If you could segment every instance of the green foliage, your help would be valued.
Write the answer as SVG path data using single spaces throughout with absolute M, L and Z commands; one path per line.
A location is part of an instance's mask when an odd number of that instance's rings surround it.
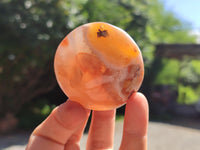
M 146 58 L 147 59 L 146 63 L 149 64 L 153 61 L 154 57 L 153 54 L 155 49 L 154 45 L 162 43 L 168 44 L 175 43 L 195 43 L 196 41 L 196 36 L 193 36 L 190 34 L 191 28 L 190 24 L 185 21 L 180 19 L 175 16 L 172 12 L 165 10 L 164 6 L 162 2 L 158 0 L 148 0 L 148 9 L 146 9 L 146 13 L 148 20 L 148 21 L 145 27 L 147 40 L 144 44 L 143 54 Z
M 178 83 L 177 78 L 178 80 L 179 70 L 179 61 L 175 60 L 173 60 L 163 59 L 162 61 L 162 65 L 163 67 L 162 68 L 157 75 L 155 80 L 154 84 L 161 85 L 177 85 Z
M 46 118 L 55 107 L 55 105 L 52 105 L 48 104 L 48 100 L 44 99 L 37 99 L 36 101 L 30 102 L 24 105 L 21 110 L 17 113 L 17 116 L 19 120 L 19 128 L 25 129 L 34 128 Z
M 179 84 L 180 82 L 179 89 L 179 94 L 178 101 L 179 103 L 190 104 L 194 103 L 198 101 L 200 97 L 199 94 L 200 96 L 200 61 L 198 60 L 185 59 L 187 60 L 183 61 L 182 60 L 180 73 L 179 80 Z
M 192 60 L 191 63 L 192 66 L 190 67 L 192 67 L 194 72 L 199 75 L 200 75 L 200 61 L 198 60 Z M 199 79 L 200 79 L 200 78 L 199 77 Z
M 175 15 L 171 12 L 167 11 L 164 9 L 164 5 L 158 0 L 149 0 L 149 4 L 148 15 L 149 21 L 146 27 L 147 33 L 148 38 L 152 41 L 151 42 L 156 44 L 159 43 L 195 43 L 195 38 L 197 37 L 189 35 L 189 32 L 191 29 L 190 25 L 186 22 L 175 17 Z
M 53 58 L 58 44 L 65 35 L 78 25 L 87 21 L 82 13 L 83 5 L 88 1 L 80 0 L 73 1 L 63 0 L 11 0 L 4 0 L 0 2 L 0 19 L 1 17 L 0 26 L 1 31 L 0 42 L 0 89 L 1 92 L 0 97 L 0 114 L 3 114 L 11 110 L 15 113 L 19 110 L 21 106 L 32 99 L 39 94 L 42 94 L 49 91 L 56 83 L 54 74 L 53 73 Z
M 178 99 L 178 103 L 183 104 L 191 104 L 195 103 L 199 100 L 200 96 L 198 95 L 200 95 L 200 91 L 194 90 L 191 86 L 187 86 L 179 85 L 178 92 L 179 94 Z
M 200 92 L 200 84 L 199 86 L 200 80 L 200 75 L 199 71 L 200 61 L 198 60 L 192 60 L 188 58 L 181 61 L 170 59 L 165 59 L 161 60 L 162 64 L 159 65 L 163 66 L 159 69 L 159 73 L 155 75 L 157 76 L 156 77 L 154 81 L 154 85 L 174 85 L 177 87 L 178 93 L 178 98 L 177 102 L 183 104 L 192 104 L 198 101 L 200 97 L 199 98 Z
M 181 62 L 180 74 L 179 81 L 184 84 L 187 85 L 189 84 L 193 86 L 194 88 L 198 86 L 200 82 L 200 72 L 199 74 L 200 67 L 199 69 L 200 65 L 200 61 L 199 60 L 195 60 L 187 59 Z
M 200 75 L 199 68 L 200 65 L 198 60 L 194 60 L 188 59 L 180 61 L 173 60 L 167 59 L 159 60 L 159 58 L 154 58 L 153 53 L 155 49 L 151 44 L 166 43 L 164 44 L 181 43 L 196 43 L 196 37 L 190 34 L 191 28 L 190 24 L 176 17 L 172 12 L 165 10 L 164 5 L 158 0 L 149 0 L 148 19 L 149 19 L 146 26 L 146 35 L 149 40 L 149 45 L 144 49 L 143 53 L 147 56 L 150 68 L 149 76 L 149 78 L 153 78 L 152 84 L 157 85 L 173 85 L 179 89 L 177 89 L 179 94 L 178 98 L 178 102 L 184 103 L 188 104 L 196 102 L 198 100 L 198 96 L 197 96 L 200 91 L 198 88 L 198 84 L 200 83 Z M 153 77 L 150 76 L 153 75 Z
M 106 0 L 102 0 L 98 2 L 95 0 L 88 0 L 88 2 L 85 6 L 85 10 L 88 15 L 88 22 L 100 21 L 107 22 L 111 23 L 112 24 L 118 25 L 123 28 L 128 24 L 129 24 L 131 19 L 132 19 L 130 12 L 127 11 L 124 7 L 120 6 L 117 2 L 117 0 L 110 0 L 109 2 Z M 120 12 L 122 13 L 117 13 Z
M 134 39 L 140 40 L 145 30 L 145 23 L 147 20 L 142 12 L 142 10 L 136 9 L 138 6 L 133 5 L 134 0 L 130 1 L 131 6 L 124 3 L 126 2 L 115 0 L 108 1 L 104 0 L 100 1 L 94 0 L 11 0 L 2 0 L 0 3 L 0 16 L 1 20 L 0 25 L 1 32 L 0 41 L 0 92 L 1 90 L 0 100 L 1 106 L 0 111 L 1 115 L 10 110 L 17 112 L 21 106 L 35 97 L 39 94 L 42 94 L 55 85 L 55 77 L 53 73 L 53 58 L 57 47 L 62 38 L 73 29 L 79 25 L 93 21 L 105 21 L 111 23 L 128 30 L 129 32 L 134 34 Z

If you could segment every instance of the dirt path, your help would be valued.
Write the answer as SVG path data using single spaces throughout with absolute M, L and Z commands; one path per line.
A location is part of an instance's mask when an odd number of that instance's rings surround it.
M 196 129 L 189 128 L 171 125 L 162 123 L 151 122 L 149 123 L 148 138 L 148 149 L 151 150 L 200 150 L 200 130 Z M 0 136 L 0 150 L 24 150 L 30 133 L 16 133 L 16 134 L 4 136 Z M 118 121 L 116 122 L 115 135 L 115 143 L 114 150 L 117 150 L 119 147 L 121 139 L 123 123 L 122 121 Z M 87 138 L 87 134 L 84 134 L 80 144 L 81 144 L 81 150 L 84 150 Z

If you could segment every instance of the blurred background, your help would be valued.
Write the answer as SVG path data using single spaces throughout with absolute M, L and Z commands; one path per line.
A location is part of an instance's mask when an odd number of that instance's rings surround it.
M 200 19 L 196 18 L 200 15 L 198 8 L 197 8 L 199 1 L 195 0 L 186 1 L 174 0 L 108 0 L 1 0 L 0 3 L 0 135 L 10 134 L 19 131 L 31 131 L 46 118 L 53 108 L 64 102 L 67 98 L 57 84 L 53 67 L 54 55 L 58 45 L 65 36 L 76 27 L 85 23 L 97 21 L 102 21 L 110 23 L 123 29 L 129 33 L 139 46 L 143 55 L 145 67 L 145 77 L 140 92 L 144 93 L 148 99 L 150 108 L 150 121 L 163 122 L 200 129 L 200 44 Z M 124 107 L 120 107 L 117 112 L 117 116 L 123 116 L 124 112 Z

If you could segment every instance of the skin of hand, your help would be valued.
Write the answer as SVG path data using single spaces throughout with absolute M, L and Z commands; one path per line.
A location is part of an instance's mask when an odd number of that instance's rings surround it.
M 34 130 L 30 137 L 26 150 L 80 150 L 79 142 L 81 138 L 91 110 L 86 109 L 79 104 L 70 100 L 69 100 L 54 109 L 50 115 Z M 128 100 L 126 105 L 123 130 L 123 135 L 121 143 L 120 150 L 147 150 L 147 138 L 148 116 L 148 105 L 147 100 L 143 94 L 139 93 L 134 93 Z M 115 116 L 116 110 L 111 110 L 107 111 L 93 111 L 91 123 L 90 127 L 86 146 L 86 150 L 112 150 L 113 148 L 114 131 L 115 121 Z

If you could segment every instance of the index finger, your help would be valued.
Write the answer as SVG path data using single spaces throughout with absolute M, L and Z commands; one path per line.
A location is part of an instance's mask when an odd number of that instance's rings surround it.
M 63 150 L 65 146 L 66 143 L 70 141 L 70 146 L 78 146 L 77 144 L 79 141 L 90 113 L 90 111 L 89 110 L 84 108 L 79 104 L 75 102 L 68 100 L 68 101 L 54 109 L 47 119 L 36 128 L 33 132 L 29 140 L 28 146 L 27 146 L 26 150 L 36 150 L 34 149 L 41 150 L 45 149 L 58 150 Z

